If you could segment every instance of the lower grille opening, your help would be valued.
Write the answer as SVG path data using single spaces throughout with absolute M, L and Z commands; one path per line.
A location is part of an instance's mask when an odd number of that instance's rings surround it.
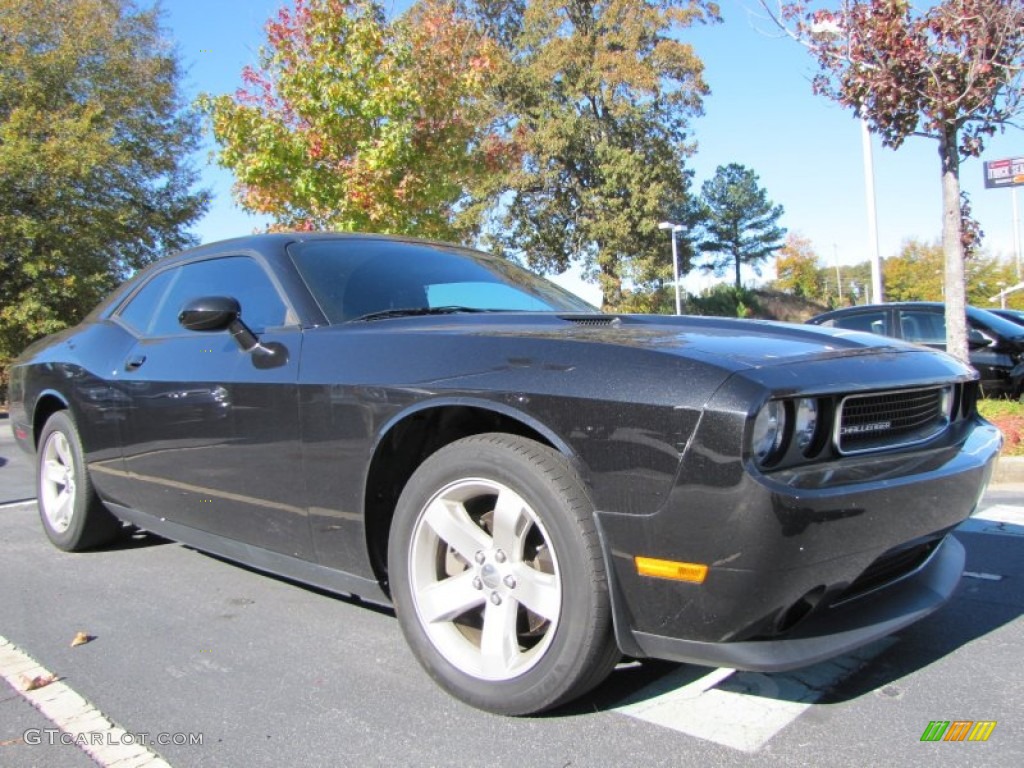
M 922 566 L 941 543 L 942 539 L 938 538 L 929 541 L 887 552 L 874 561 L 839 597 L 835 604 L 858 597 L 887 585 L 913 572 Z
M 825 586 L 818 586 L 808 592 L 788 608 L 781 612 L 776 620 L 774 630 L 775 634 L 781 634 L 789 631 L 813 612 L 825 594 L 826 590 Z

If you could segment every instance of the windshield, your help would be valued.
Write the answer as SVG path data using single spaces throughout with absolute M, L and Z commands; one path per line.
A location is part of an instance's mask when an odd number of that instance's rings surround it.
M 373 316 L 382 317 L 398 315 L 403 310 L 420 310 L 467 311 L 597 312 L 596 308 L 565 290 L 503 259 L 456 247 L 413 242 L 369 239 L 338 239 L 334 240 L 313 240 L 290 245 L 288 250 L 302 278 L 332 324 Z

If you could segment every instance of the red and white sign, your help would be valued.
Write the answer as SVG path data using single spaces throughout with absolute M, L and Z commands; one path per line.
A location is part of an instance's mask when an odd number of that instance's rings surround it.
M 1024 157 L 1018 157 L 984 162 L 985 182 L 985 188 L 996 188 L 1018 186 L 1024 186 Z

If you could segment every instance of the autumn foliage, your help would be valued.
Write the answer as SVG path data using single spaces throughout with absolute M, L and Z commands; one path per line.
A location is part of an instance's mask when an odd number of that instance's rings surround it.
M 826 7 L 800 0 L 775 4 L 762 0 L 781 28 L 806 46 L 821 67 L 813 83 L 815 91 L 848 107 L 867 122 L 887 146 L 897 148 L 910 136 L 922 136 L 938 141 L 943 199 L 943 242 L 949 352 L 967 360 L 964 247 L 975 245 L 970 231 L 965 237 L 959 174 L 960 160 L 981 155 L 985 138 L 1011 121 L 1024 107 L 1024 0 L 944 0 L 923 8 L 905 0 L 848 0 Z
M 297 0 L 293 8 L 284 8 L 266 25 L 267 43 L 260 53 L 260 66 L 243 71 L 244 86 L 232 96 L 204 97 L 202 102 L 221 148 L 218 161 L 236 174 L 238 198 L 245 209 L 274 217 L 274 228 L 352 230 L 400 233 L 459 240 L 468 225 L 459 220 L 459 208 L 477 177 L 500 169 L 514 152 L 512 143 L 490 132 L 484 88 L 499 59 L 496 47 L 456 14 L 455 3 L 438 0 L 419 2 L 410 13 L 390 23 L 379 4 L 362 0 Z

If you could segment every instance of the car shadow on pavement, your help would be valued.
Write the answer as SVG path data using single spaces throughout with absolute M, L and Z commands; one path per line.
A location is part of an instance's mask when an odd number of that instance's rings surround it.
M 1013 585 L 1024 573 L 1024 528 L 1019 535 L 994 536 L 958 531 L 957 536 L 967 551 L 966 574 L 950 602 L 928 617 L 890 636 L 843 656 L 803 668 L 779 673 L 736 672 L 706 686 L 719 690 L 797 703 L 835 704 L 853 700 L 877 691 L 884 695 L 894 682 L 920 671 L 1019 618 L 1024 612 L 1024 596 L 1015 591 Z M 713 680 L 716 669 L 646 659 L 621 663 L 603 684 L 584 697 L 540 717 L 570 717 L 632 705 L 641 705 L 691 685 L 686 696 L 698 697 L 705 689 L 702 680 Z
M 396 618 L 395 610 L 390 606 L 372 602 L 351 594 L 336 592 L 315 586 L 244 564 L 219 555 L 187 547 L 200 554 L 232 566 L 266 578 L 275 580 L 305 591 L 365 609 L 376 613 Z
M 172 543 L 171 541 L 149 532 L 127 524 L 122 534 L 113 541 L 101 547 L 97 551 L 116 551 L 140 549 Z

